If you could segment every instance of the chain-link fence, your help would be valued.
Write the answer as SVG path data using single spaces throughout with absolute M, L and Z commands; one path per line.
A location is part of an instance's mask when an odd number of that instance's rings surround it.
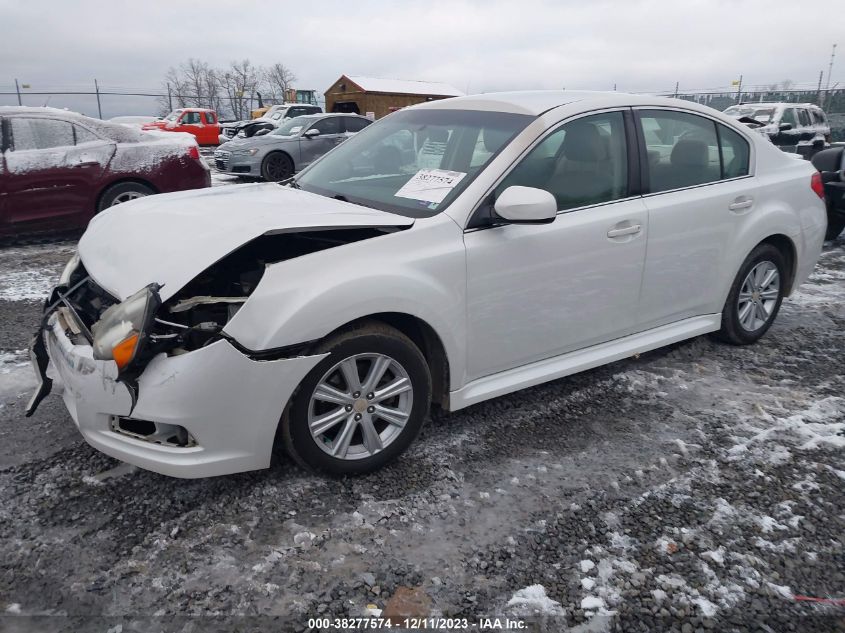
M 116 89 L 93 82 L 91 88 L 47 90 L 33 87 L 16 81 L 12 84 L 0 85 L 0 105 L 49 106 L 68 109 L 102 119 L 123 115 L 163 115 L 175 108 L 190 106 L 201 103 L 205 100 L 193 94 L 182 94 L 169 90 L 148 90 Z M 256 108 L 275 104 L 276 100 L 261 98 L 260 92 L 256 91 L 235 96 L 219 95 L 214 98 L 220 102 L 219 113 L 223 120 L 234 111 L 249 112 Z M 324 106 L 323 96 L 313 91 L 292 91 L 309 93 L 307 103 Z M 238 107 L 232 107 L 232 101 L 238 101 Z
M 159 114 L 182 103 L 191 103 L 197 100 L 196 95 L 183 95 L 165 91 L 148 91 L 116 90 L 101 86 L 95 82 L 92 90 L 46 91 L 34 90 L 25 84 L 13 84 L 9 86 L 0 86 L 0 105 L 49 105 L 68 108 L 101 118 L 127 114 Z M 794 89 L 790 90 L 692 92 L 659 92 L 663 96 L 672 96 L 706 105 L 721 111 L 736 103 L 771 102 L 811 103 L 819 105 L 828 113 L 834 140 L 845 140 L 845 89 L 820 90 Z M 259 107 L 258 94 L 252 94 L 236 98 L 244 100 L 249 110 Z M 225 102 L 229 97 L 221 96 L 224 106 L 220 115 L 225 117 Z M 319 101 L 316 105 L 324 106 L 322 96 L 317 93 Z

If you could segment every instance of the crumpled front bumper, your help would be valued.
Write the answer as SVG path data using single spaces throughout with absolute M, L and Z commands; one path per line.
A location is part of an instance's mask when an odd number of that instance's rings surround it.
M 129 389 L 117 379 L 117 365 L 112 361 L 94 360 L 92 346 L 74 344 L 68 336 L 60 313 L 53 313 L 43 334 L 50 360 L 64 387 L 62 397 L 81 434 L 90 445 L 115 458 L 166 475 L 188 478 L 213 476 L 264 468 L 270 465 L 274 438 L 282 412 L 290 396 L 304 377 L 325 355 L 305 356 L 279 360 L 257 361 L 246 356 L 223 339 L 200 349 L 176 356 L 157 355 L 138 378 L 138 400 L 133 410 Z M 122 417 L 165 425 L 177 425 L 187 429 L 194 441 L 188 446 L 170 445 L 128 435 L 114 425 Z

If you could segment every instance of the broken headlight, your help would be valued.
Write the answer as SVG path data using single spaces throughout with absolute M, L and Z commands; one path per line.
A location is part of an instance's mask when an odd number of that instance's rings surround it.
M 161 302 L 158 292 L 160 285 L 151 284 L 120 303 L 112 306 L 103 313 L 99 321 L 92 326 L 93 342 L 93 357 L 98 360 L 115 360 L 120 374 L 126 371 L 141 354 L 146 343 L 153 320 Z

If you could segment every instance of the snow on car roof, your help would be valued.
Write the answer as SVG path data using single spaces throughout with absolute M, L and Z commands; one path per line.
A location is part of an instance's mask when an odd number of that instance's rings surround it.
M 347 75 L 346 77 L 365 91 L 370 92 L 446 96 L 464 96 L 463 92 L 446 83 L 376 78 L 356 75 L 352 76 Z
M 33 116 L 49 116 L 80 124 L 105 137 L 120 142 L 137 142 L 141 140 L 141 131 L 127 126 L 86 116 L 82 114 L 68 110 L 49 107 L 21 106 L 0 106 L 0 116 L 22 115 Z

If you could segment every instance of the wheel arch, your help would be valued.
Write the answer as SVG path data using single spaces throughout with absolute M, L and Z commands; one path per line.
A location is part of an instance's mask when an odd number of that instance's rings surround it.
M 432 381 L 432 403 L 448 410 L 449 403 L 450 367 L 448 355 L 446 348 L 440 336 L 434 328 L 424 320 L 411 314 L 399 312 L 380 312 L 354 319 L 336 328 L 319 340 L 323 340 L 345 330 L 367 321 L 375 321 L 391 326 L 409 338 L 421 351 L 428 365 Z
M 794 281 L 797 273 L 797 249 L 792 239 L 786 235 L 778 233 L 769 236 L 762 240 L 750 250 L 752 251 L 762 244 L 770 244 L 779 250 L 783 255 L 785 259 L 788 273 L 788 277 L 785 281 L 784 290 L 784 296 L 788 296 L 792 293 Z
M 134 183 L 143 185 L 152 189 L 155 194 L 161 193 L 160 192 L 157 187 L 150 181 L 143 178 L 135 177 L 120 177 L 105 184 L 99 191 L 96 197 L 94 208 L 94 213 L 98 213 L 100 209 L 100 205 L 104 196 L 108 190 L 117 185 L 128 183 Z
M 293 156 L 289 152 L 284 149 L 274 149 L 267 152 L 261 159 L 259 170 L 260 170 L 259 175 L 264 179 L 264 166 L 267 159 L 275 154 L 280 154 L 285 156 L 291 162 L 292 168 L 292 173 L 296 173 L 296 162 Z

